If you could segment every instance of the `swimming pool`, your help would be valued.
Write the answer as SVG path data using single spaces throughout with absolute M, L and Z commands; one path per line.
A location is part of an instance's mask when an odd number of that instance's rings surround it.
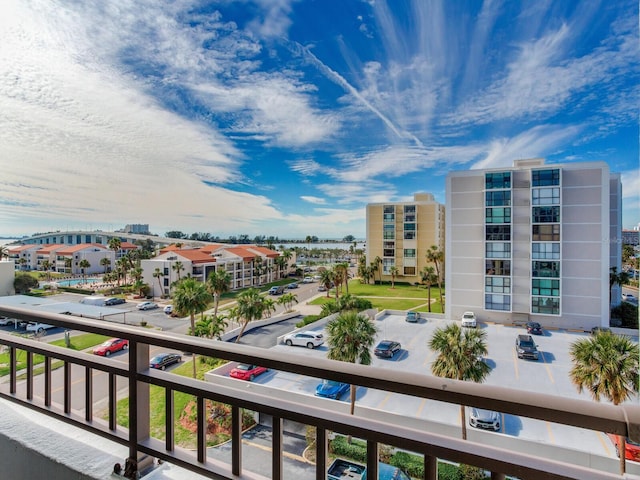
M 101 280 L 96 278 L 89 278 L 83 279 L 72 279 L 55 281 L 56 284 L 63 287 L 70 287 L 79 285 L 92 284 L 101 282 Z

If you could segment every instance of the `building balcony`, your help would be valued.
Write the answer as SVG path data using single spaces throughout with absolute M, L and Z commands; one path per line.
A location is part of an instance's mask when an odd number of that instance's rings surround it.
M 121 361 L 97 356 L 1 332 L 0 343 L 9 353 L 7 381 L 0 383 L 0 398 L 39 412 L 126 448 L 133 475 L 152 459 L 159 459 L 208 478 L 227 479 L 290 479 L 284 463 L 283 425 L 286 420 L 315 427 L 316 455 L 314 479 L 325 479 L 330 431 L 366 440 L 368 478 L 377 478 L 379 449 L 383 444 L 418 454 L 424 459 L 425 479 L 436 479 L 437 459 L 478 466 L 492 473 L 492 479 L 502 479 L 507 475 L 525 479 L 596 479 L 639 478 L 640 469 L 637 464 L 628 463 L 628 474 L 622 478 L 618 473 L 618 460 L 577 452 L 568 447 L 542 444 L 533 452 L 529 443 L 507 435 L 493 435 L 476 432 L 467 441 L 419 418 L 359 406 L 357 402 L 354 414 L 349 413 L 348 404 L 218 376 L 206 382 L 149 368 L 150 348 L 156 346 L 164 349 L 265 366 L 270 369 L 338 381 L 415 398 L 419 401 L 434 401 L 478 407 L 575 427 L 627 436 L 640 441 L 640 406 L 624 404 L 620 406 L 445 379 L 408 372 L 314 358 L 293 352 L 285 356 L 272 350 L 157 331 L 132 326 L 48 313 L 35 313 L 24 308 L 1 306 L 0 315 L 59 326 L 66 329 L 129 339 L 128 359 Z M 259 473 L 243 468 L 242 410 L 248 410 L 271 417 L 271 465 L 263 465 Z M 227 462 L 209 457 L 207 445 L 206 400 L 221 402 L 231 407 L 230 457 Z M 186 392 L 194 397 L 197 446 L 192 452 L 176 446 L 174 397 L 176 392 Z M 165 390 L 164 439 L 156 438 L 150 428 L 150 388 L 153 384 Z M 94 415 L 94 379 L 98 373 L 108 377 L 107 419 Z M 117 384 L 128 386 L 128 429 L 118 425 L 116 419 L 119 398 Z M 53 402 L 52 368 L 62 361 L 63 402 Z M 72 396 L 72 368 L 84 371 L 83 394 Z M 44 387 L 36 392 L 34 379 L 41 374 Z M 25 359 L 26 368 L 18 373 L 18 357 Z M 36 366 L 35 359 L 44 358 L 42 364 Z M 5 425 L 0 421 L 0 435 Z

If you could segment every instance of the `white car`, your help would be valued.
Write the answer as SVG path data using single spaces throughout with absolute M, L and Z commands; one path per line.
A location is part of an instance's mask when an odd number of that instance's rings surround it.
M 501 427 L 501 415 L 497 412 L 473 407 L 470 409 L 469 424 L 474 427 L 484 429 L 489 429 L 495 431 L 499 431 Z
M 47 324 L 41 323 L 30 323 L 32 322 L 28 323 L 26 327 L 26 331 L 31 332 L 42 333 L 46 330 L 49 329 L 56 328 L 55 326 Z
M 0 326 L 4 326 L 8 325 L 13 324 L 15 323 L 15 319 L 7 317 L 1 316 L 0 317 Z
M 289 346 L 305 346 L 308 348 L 312 349 L 321 345 L 324 343 L 324 338 L 322 332 L 310 331 L 304 331 L 286 335 L 284 339 L 284 343 Z
M 169 305 L 171 304 L 167 305 L 166 305 L 163 310 L 165 314 L 172 314 L 173 312 L 173 305 Z
M 623 293 L 622 296 L 622 300 L 625 301 L 631 302 L 635 302 L 637 301 L 636 297 L 632 294 L 627 294 Z
M 146 301 L 148 302 L 143 302 L 137 305 L 137 309 L 140 310 L 149 310 L 153 309 L 158 308 L 158 305 L 156 303 Z
M 466 311 L 468 312 L 464 312 L 461 319 L 461 323 L 462 327 L 476 328 L 477 324 L 476 322 L 476 318 L 474 313 L 470 311 Z

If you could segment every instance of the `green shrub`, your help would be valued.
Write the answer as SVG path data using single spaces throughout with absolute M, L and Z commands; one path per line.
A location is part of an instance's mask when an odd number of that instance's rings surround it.
M 631 304 L 628 302 L 623 302 L 617 306 L 612 309 L 612 317 L 619 318 L 621 321 L 621 327 L 626 328 L 638 329 L 638 306 Z
M 296 328 L 301 328 L 307 325 L 315 322 L 321 318 L 323 318 L 323 316 L 319 315 L 306 315 L 303 320 L 297 323 L 296 324 Z
M 366 442 L 361 441 L 353 438 L 351 443 L 347 443 L 347 437 L 341 436 L 336 436 L 336 438 L 329 443 L 329 451 L 336 456 L 345 457 L 357 462 L 366 463 L 367 455 L 367 449 Z
M 424 462 L 422 456 L 420 456 L 401 451 L 397 451 L 391 458 L 388 463 L 393 466 L 397 467 L 406 472 L 410 476 L 414 478 L 424 478 Z
M 454 465 L 448 463 L 438 462 L 438 468 L 437 466 L 438 476 L 438 480 L 460 480 L 459 471 L 458 466 Z

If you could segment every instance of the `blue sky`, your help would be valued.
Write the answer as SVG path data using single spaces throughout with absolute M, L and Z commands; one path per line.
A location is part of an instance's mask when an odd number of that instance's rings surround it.
M 640 224 L 638 162 L 638 4 L 633 1 L 592 1 L 264 0 L 253 1 L 59 0 L 2 0 L 0 10 L 0 236 L 80 228 L 112 230 L 128 223 L 149 223 L 154 234 L 174 229 L 218 235 L 273 235 L 283 238 L 365 236 L 365 204 L 375 202 L 410 200 L 415 192 L 431 192 L 444 204 L 444 178 L 450 170 L 512 166 L 513 159 L 543 157 L 549 162 L 604 161 L 623 176 L 625 228 Z

